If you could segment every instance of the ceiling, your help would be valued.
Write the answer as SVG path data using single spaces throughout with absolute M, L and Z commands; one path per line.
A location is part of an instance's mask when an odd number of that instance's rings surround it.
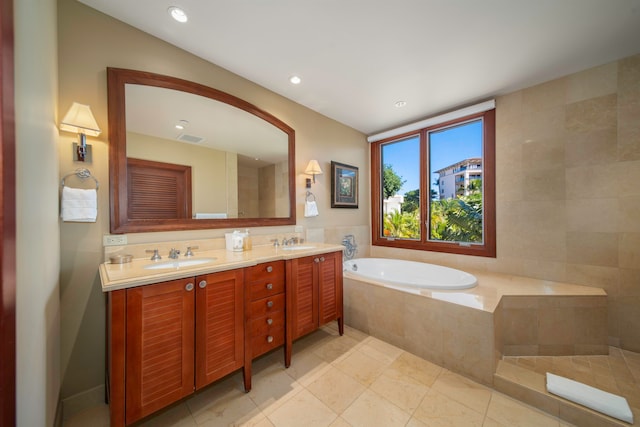
M 225 0 L 79 0 L 83 3 L 192 53 L 292 100 L 367 134 L 375 133 L 452 109 L 632 55 L 640 52 L 640 0 Z M 168 6 L 182 6 L 190 20 L 183 24 L 174 21 L 167 12 Z M 291 75 L 301 76 L 302 84 L 292 85 L 288 80 Z M 407 102 L 401 109 L 394 106 L 397 101 Z
M 125 122 L 127 131 L 173 141 L 178 141 L 221 151 L 231 152 L 241 155 L 241 164 L 257 167 L 288 161 L 289 140 L 286 133 L 265 120 L 236 107 L 205 97 L 185 92 L 158 87 L 134 84 L 125 84 L 126 112 Z M 184 129 L 178 129 L 174 126 L 183 120 Z

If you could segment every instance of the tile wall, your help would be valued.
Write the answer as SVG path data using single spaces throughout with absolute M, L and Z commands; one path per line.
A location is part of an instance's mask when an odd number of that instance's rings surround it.
M 395 257 L 434 262 L 463 269 L 492 271 L 604 288 L 608 295 L 608 335 L 610 344 L 634 351 L 640 351 L 640 184 L 640 54 L 622 60 L 590 69 L 509 94 L 497 98 L 496 132 L 497 186 L 497 258 L 491 259 L 376 247 L 371 248 L 372 256 Z

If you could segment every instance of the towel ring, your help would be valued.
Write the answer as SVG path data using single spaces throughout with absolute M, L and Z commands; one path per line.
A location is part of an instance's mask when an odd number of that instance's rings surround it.
M 315 201 L 315 195 L 309 191 L 306 191 L 306 194 L 305 201 L 310 201 L 310 197 L 312 198 L 311 201 Z
M 73 175 L 75 175 L 82 180 L 84 180 L 88 178 L 90 178 L 94 180 L 96 185 L 96 191 L 99 187 L 99 183 L 98 180 L 94 177 L 88 169 L 84 168 L 79 168 L 81 169 L 76 169 L 76 171 L 66 174 L 61 180 L 61 186 L 65 187 L 65 179 Z

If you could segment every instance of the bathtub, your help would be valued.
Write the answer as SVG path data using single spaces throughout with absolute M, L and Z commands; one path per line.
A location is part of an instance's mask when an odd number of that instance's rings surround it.
M 457 290 L 474 288 L 477 284 L 477 278 L 471 274 L 451 268 L 427 263 L 395 259 L 373 258 L 360 258 L 344 262 L 344 270 L 356 276 L 381 282 L 392 287 L 438 290 Z

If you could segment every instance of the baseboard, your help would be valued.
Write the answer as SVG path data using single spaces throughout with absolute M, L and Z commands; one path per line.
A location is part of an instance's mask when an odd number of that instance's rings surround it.
M 62 419 L 66 420 L 83 411 L 84 410 L 97 405 L 104 404 L 105 400 L 105 385 L 101 385 L 96 387 L 66 398 L 62 400 Z

